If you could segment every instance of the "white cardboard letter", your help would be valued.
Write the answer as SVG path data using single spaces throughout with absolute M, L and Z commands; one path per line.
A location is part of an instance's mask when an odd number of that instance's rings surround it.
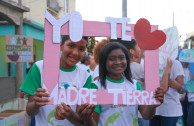
M 77 88 L 73 87 L 69 87 L 67 90 L 67 104 L 70 105 L 76 105 L 76 104 L 78 100 L 78 92 Z M 72 91 L 76 92 L 76 96 L 74 100 L 75 101 L 71 101 L 71 91 Z
M 64 16 L 58 20 L 57 20 L 46 10 L 45 18 L 53 25 L 53 43 L 60 43 L 61 38 L 60 35 L 61 26 L 65 24 L 65 23 L 69 21 L 69 14 L 68 13 Z
M 122 18 L 122 40 L 129 41 L 131 41 L 131 36 L 126 35 L 126 31 L 131 31 L 131 26 L 126 26 L 127 22 L 130 22 L 130 18 Z
M 118 95 L 120 92 L 121 94 L 123 90 L 119 89 L 108 89 L 108 93 L 113 93 L 114 95 L 114 105 L 118 105 Z
M 110 23 L 111 27 L 111 39 L 117 39 L 117 23 L 122 23 L 122 22 L 121 18 L 120 18 L 107 17 L 105 18 L 105 22 L 106 22 Z
M 75 11 L 71 13 L 71 15 L 69 23 L 69 34 L 70 38 L 73 42 L 77 42 L 81 40 L 83 35 L 83 22 L 82 17 L 80 13 L 76 11 Z
M 96 96 L 97 95 L 93 93 L 96 92 L 96 89 L 90 89 L 90 104 L 94 104 L 97 105 L 97 103 L 98 102 L 94 101 L 94 98 L 98 97 Z
M 61 104 L 61 102 L 65 102 L 63 103 L 67 104 L 66 95 L 66 93 L 65 88 L 62 88 L 58 91 L 60 91 L 59 95 L 58 104 Z
M 80 88 L 79 92 L 79 96 L 78 105 L 81 105 L 81 102 L 83 98 L 83 102 L 86 103 L 86 101 L 87 103 L 86 98 L 89 94 L 89 90 L 86 88 Z M 83 91 L 87 92 L 84 94 L 82 94 Z
M 132 90 L 128 90 L 130 91 L 127 91 L 127 105 L 131 105 L 134 104 L 134 99 L 132 103 L 130 103 L 130 100 L 133 99 L 132 94 Z
M 144 104 L 144 101 L 147 106 L 148 104 L 148 99 L 147 99 L 149 96 L 149 92 L 147 91 L 142 91 L 142 104 Z

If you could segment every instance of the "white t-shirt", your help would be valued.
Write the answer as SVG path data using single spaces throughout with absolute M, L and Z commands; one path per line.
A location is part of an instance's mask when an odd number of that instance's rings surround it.
M 60 66 L 59 81 L 59 87 L 62 88 L 75 87 L 79 88 L 86 87 L 90 87 L 91 81 L 91 75 L 85 70 L 84 70 L 78 66 L 75 66 L 71 69 L 65 69 L 61 67 Z M 23 83 L 20 89 L 21 90 L 26 93 L 30 95 L 33 95 L 37 88 L 41 88 L 43 87 L 42 83 L 43 67 L 43 61 L 38 61 L 32 66 Z M 55 119 L 54 112 L 55 114 L 56 105 L 48 105 L 40 107 L 40 112 L 35 116 L 36 126 L 72 126 L 73 124 L 66 119 L 62 120 L 59 120 Z M 74 111 L 76 110 L 76 105 L 73 105 L 69 107 Z
M 85 70 L 89 72 L 90 72 L 90 70 L 89 66 L 84 65 L 86 64 L 77 63 L 76 65 L 81 69 Z
M 93 72 L 92 79 L 93 80 L 97 77 L 99 77 L 99 65 L 96 65 L 96 66 Z
M 132 78 L 138 81 L 140 84 L 143 90 L 145 90 L 145 85 L 144 72 L 144 68 L 143 64 L 139 64 L 135 62 L 131 62 L 133 63 L 130 63 L 130 67 L 132 75 Z
M 190 79 L 190 70 L 188 68 L 184 68 L 184 76 L 185 74 L 184 80 L 184 84 L 186 84 Z
M 167 117 L 175 117 L 182 116 L 183 112 L 182 114 L 182 108 L 179 98 L 179 94 L 177 90 L 169 87 L 168 90 L 164 96 L 164 101 L 160 106 L 156 108 L 156 114 L 154 115 L 159 115 Z M 183 75 L 184 77 L 184 73 L 183 68 L 181 64 L 178 60 L 174 60 L 176 61 L 173 61 L 173 64 L 171 69 L 170 78 L 175 80 L 178 77 L 176 76 Z
M 129 106 L 125 105 L 121 106 L 122 105 L 100 105 L 100 109 L 101 108 L 98 112 L 95 108 L 95 112 L 99 113 L 99 119 L 98 126 L 113 126 L 111 125 L 118 126 L 138 126 L 137 118 L 138 106 L 139 105 L 133 105 Z M 111 80 L 111 79 L 107 77 L 106 81 L 106 85 L 107 85 L 106 89 L 118 89 L 135 90 L 141 90 L 141 86 L 140 85 L 136 80 L 133 80 L 133 83 L 132 83 L 125 78 L 121 79 L 123 80 L 117 81 Z M 97 85 L 98 89 L 103 89 L 105 88 L 100 85 L 100 81 L 96 80 L 94 83 Z

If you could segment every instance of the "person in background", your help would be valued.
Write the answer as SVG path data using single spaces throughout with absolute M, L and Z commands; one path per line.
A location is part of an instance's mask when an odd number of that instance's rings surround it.
M 90 66 L 90 65 L 92 62 L 92 57 L 91 53 L 87 52 L 85 52 L 84 56 L 81 60 L 80 62 L 86 66 Z
M 183 114 L 182 118 L 183 116 L 183 120 L 184 126 L 188 126 L 187 122 L 188 110 L 189 105 L 188 100 L 188 93 L 186 92 L 182 94 L 180 94 L 180 101 L 182 106 Z M 184 84 L 186 84 L 190 79 L 190 69 L 189 71 L 190 67 L 189 69 L 189 63 L 183 62 L 181 62 L 182 66 L 183 66 L 184 74 L 185 75 L 184 78 Z M 177 122 L 182 122 L 180 121 L 179 121 Z
M 153 119 L 150 120 L 150 126 L 176 126 L 177 121 L 179 118 L 179 117 L 183 115 L 182 111 L 182 107 L 179 98 L 179 94 L 183 94 L 185 92 L 184 85 L 184 72 L 183 68 L 181 64 L 178 60 L 174 60 L 173 63 L 169 77 L 168 82 L 168 89 L 164 97 L 164 102 L 156 109 L 156 113 Z
M 92 57 L 90 53 L 89 52 L 85 52 L 84 55 L 85 56 L 81 59 L 80 63 L 77 63 L 77 67 L 78 66 L 81 68 L 86 69 L 90 74 L 90 66 L 92 62 Z
M 97 80 L 99 77 L 99 64 L 98 66 L 99 62 L 99 56 L 101 48 L 108 43 L 109 43 L 110 39 L 103 39 L 98 43 L 96 44 L 93 50 L 93 54 L 95 63 L 96 63 L 96 67 L 95 68 L 92 76 L 92 80 Z
M 194 126 L 194 91 L 193 93 L 194 89 L 194 66 L 192 62 L 190 66 L 191 67 L 190 72 L 190 79 L 187 83 L 187 85 L 190 85 L 193 90 L 192 92 L 188 92 L 188 104 L 189 102 L 188 115 L 187 122 L 188 126 Z

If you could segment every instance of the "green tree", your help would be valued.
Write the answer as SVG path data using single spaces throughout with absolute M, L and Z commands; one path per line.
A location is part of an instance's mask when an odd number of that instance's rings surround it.
M 92 51 L 94 47 L 97 43 L 99 41 L 95 40 L 95 37 L 89 37 L 88 40 L 87 51 L 93 54 Z

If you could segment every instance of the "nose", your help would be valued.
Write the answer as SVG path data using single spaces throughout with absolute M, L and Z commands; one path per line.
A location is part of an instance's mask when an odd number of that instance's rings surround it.
M 78 56 L 79 52 L 79 49 L 78 48 L 74 48 L 72 51 L 72 53 L 74 56 Z
M 116 58 L 115 63 L 116 64 L 120 64 L 121 62 L 122 61 L 118 58 Z

